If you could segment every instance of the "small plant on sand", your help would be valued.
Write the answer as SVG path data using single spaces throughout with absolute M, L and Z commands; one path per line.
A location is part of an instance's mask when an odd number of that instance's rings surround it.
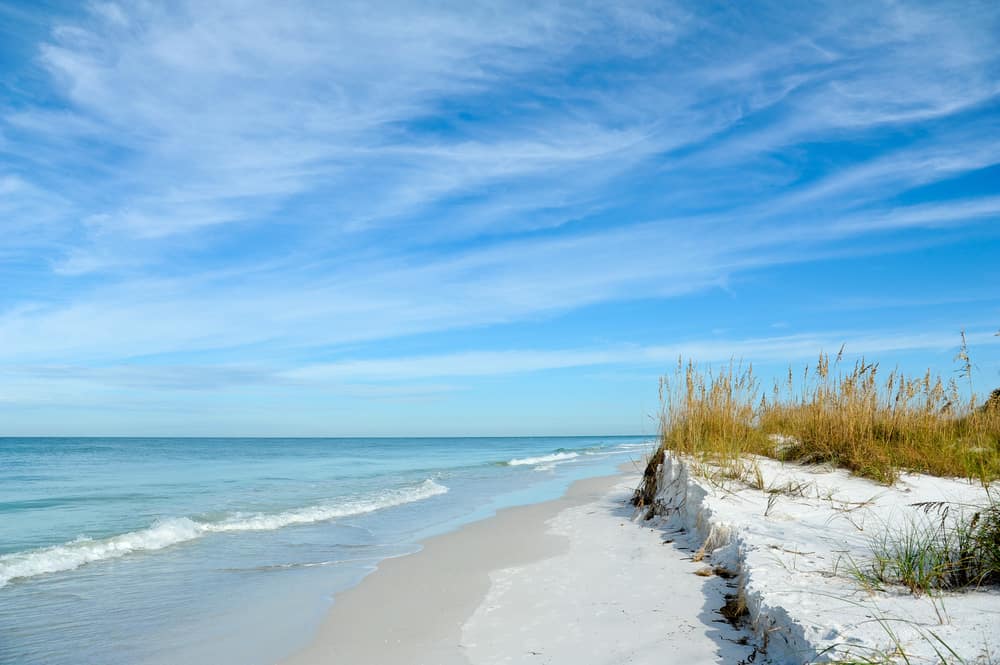
M 948 568 L 952 558 L 948 535 L 942 530 L 914 522 L 910 522 L 899 528 L 885 531 L 870 541 L 871 560 L 867 564 L 851 566 L 850 573 L 862 586 L 871 590 L 883 590 L 890 585 L 903 585 L 916 595 L 945 587 L 948 579 Z
M 940 502 L 917 504 L 926 514 L 928 519 L 906 523 L 901 527 L 885 530 L 870 542 L 872 558 L 864 564 L 852 566 L 851 573 L 864 587 L 875 590 L 891 585 L 903 585 L 915 594 L 988 585 L 1000 585 L 1000 504 L 991 498 L 986 506 L 970 506 Z

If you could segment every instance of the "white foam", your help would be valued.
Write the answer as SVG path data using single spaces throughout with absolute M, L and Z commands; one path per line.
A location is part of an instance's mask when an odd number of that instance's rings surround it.
M 534 465 L 570 460 L 578 457 L 578 453 L 572 452 L 566 452 L 562 453 L 556 453 L 544 456 L 517 459 L 513 459 L 508 462 L 509 466 Z
M 236 515 L 224 521 L 202 525 L 205 532 L 234 532 L 241 531 L 274 530 L 287 526 L 314 523 L 342 517 L 363 514 L 386 508 L 422 500 L 448 492 L 448 488 L 429 479 L 416 487 L 387 490 L 375 496 L 292 510 L 275 514 Z
M 158 521 L 148 528 L 97 540 L 81 538 L 55 546 L 0 556 L 0 587 L 15 579 L 29 578 L 51 573 L 72 570 L 93 562 L 118 558 L 133 553 L 154 551 L 196 539 L 208 533 L 276 530 L 287 526 L 315 523 L 342 517 L 364 514 L 391 507 L 419 501 L 448 492 L 448 488 L 429 479 L 417 486 L 386 490 L 376 495 L 270 514 L 235 515 L 220 522 L 199 522 L 186 518 L 172 518 Z
M 620 444 L 615 448 L 625 450 L 644 449 L 648 449 L 653 446 L 658 445 L 658 441 L 654 440 L 644 442 L 640 443 L 626 443 Z

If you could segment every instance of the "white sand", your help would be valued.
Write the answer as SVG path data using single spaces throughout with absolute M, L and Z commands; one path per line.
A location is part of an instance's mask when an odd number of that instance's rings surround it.
M 717 577 L 705 578 L 694 574 L 705 565 L 691 561 L 691 554 L 664 542 L 662 530 L 646 528 L 631 521 L 632 508 L 623 504 L 639 480 L 630 475 L 606 494 L 586 503 L 565 509 L 549 522 L 550 532 L 565 537 L 569 545 L 565 553 L 526 565 L 492 572 L 490 593 L 462 629 L 462 643 L 471 664 L 515 663 L 617 665 L 628 663 L 735 663 L 749 654 L 750 649 L 734 643 L 742 635 L 724 622 L 716 611 L 724 602 L 725 581 Z
M 957 518 L 963 506 L 981 505 L 987 500 L 984 488 L 969 481 L 904 473 L 893 487 L 852 476 L 844 470 L 786 464 L 761 458 L 756 461 L 766 492 L 731 480 L 721 484 L 692 475 L 688 463 L 668 456 L 661 468 L 657 500 L 664 517 L 655 521 L 664 529 L 683 529 L 693 545 L 705 548 L 707 563 L 737 571 L 758 643 L 767 644 L 767 656 L 772 662 L 795 664 L 832 661 L 875 662 L 902 648 L 909 664 L 996 663 L 1000 648 L 1000 592 L 997 588 L 914 595 L 902 587 L 886 585 L 884 590 L 873 592 L 860 585 L 850 572 L 852 562 L 864 567 L 872 562 L 871 542 L 887 532 L 899 534 L 913 528 L 934 533 L 940 526 L 942 514 L 922 509 L 921 502 L 950 502 L 950 518 Z M 892 662 L 905 662 L 898 653 Z
M 716 614 L 728 585 L 719 577 L 699 577 L 693 573 L 703 566 L 690 560 L 690 553 L 663 542 L 662 533 L 632 522 L 625 501 L 638 481 L 637 474 L 577 482 L 566 496 L 553 502 L 504 510 L 495 517 L 427 541 L 420 553 L 385 562 L 357 587 L 339 595 L 314 644 L 287 662 L 292 665 L 342 664 L 347 665 L 429 665 L 519 663 L 560 665 L 646 663 L 735 663 L 748 654 L 750 648 L 734 643 L 741 636 Z

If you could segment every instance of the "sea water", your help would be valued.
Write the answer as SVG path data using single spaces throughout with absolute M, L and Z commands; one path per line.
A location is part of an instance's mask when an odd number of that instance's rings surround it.
M 308 642 L 337 592 L 356 584 L 383 559 L 415 552 L 421 539 L 488 516 L 503 507 L 546 500 L 560 495 L 574 479 L 611 473 L 624 461 L 642 458 L 652 445 L 648 437 L 564 437 L 554 438 L 265 439 L 0 438 L 0 664 L 150 664 L 262 665 L 280 660 Z

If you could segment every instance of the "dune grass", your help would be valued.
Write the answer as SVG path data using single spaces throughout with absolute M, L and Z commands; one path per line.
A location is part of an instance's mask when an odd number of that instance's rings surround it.
M 1000 477 L 1000 404 L 996 394 L 982 407 L 973 393 L 963 398 L 957 382 L 929 372 L 914 379 L 894 370 L 883 373 L 878 364 L 860 360 L 845 368 L 840 354 L 833 359 L 821 354 L 816 364 L 797 373 L 790 369 L 785 379 L 764 391 L 751 366 L 732 363 L 720 370 L 701 369 L 692 362 L 679 362 L 673 376 L 661 379 L 661 445 L 658 454 L 668 451 L 723 466 L 736 464 L 748 455 L 760 455 L 787 461 L 831 464 L 880 482 L 893 483 L 900 470 L 967 478 L 987 483 Z

